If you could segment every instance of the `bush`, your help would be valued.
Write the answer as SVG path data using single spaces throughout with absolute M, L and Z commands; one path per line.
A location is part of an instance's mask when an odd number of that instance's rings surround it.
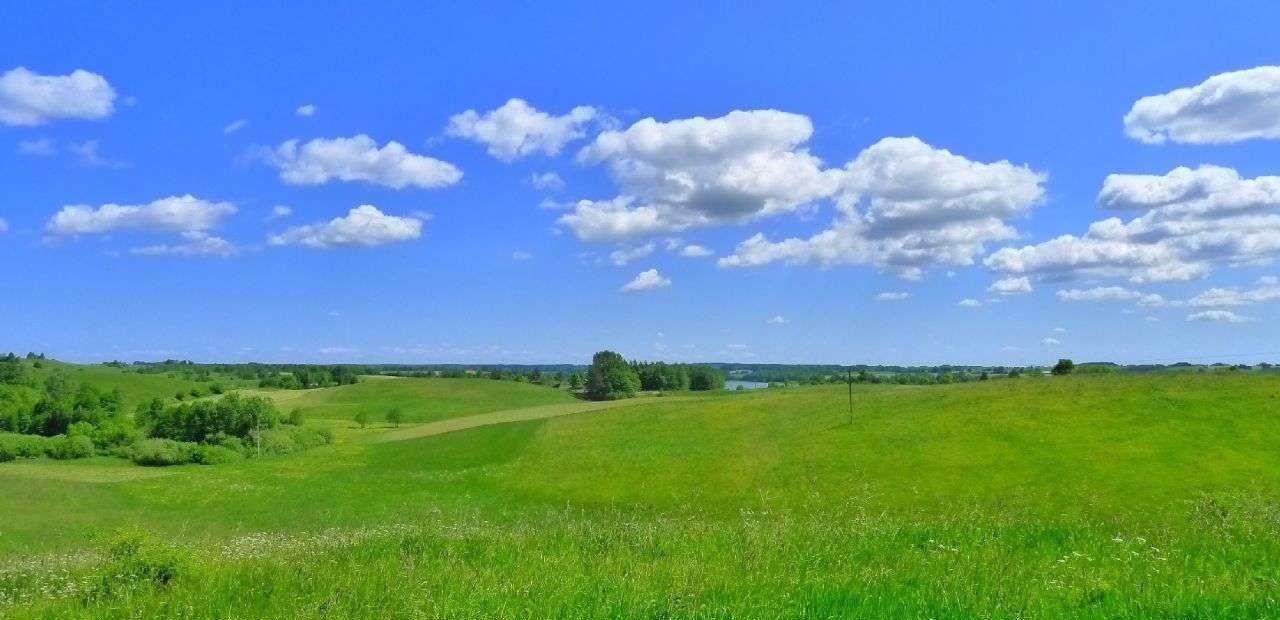
M 146 585 L 158 588 L 166 586 L 186 570 L 190 559 L 177 548 L 156 541 L 140 528 L 120 531 L 112 538 L 106 553 L 106 562 L 99 577 L 94 594 L 108 594 L 113 591 L 137 585 Z
M 43 436 L 33 435 L 26 435 L 16 434 L 11 436 L 16 439 L 16 452 L 18 457 L 23 458 L 37 458 L 45 455 L 45 447 L 49 440 Z
M 45 452 L 50 458 L 62 460 L 84 458 L 94 455 L 94 443 L 90 438 L 84 435 L 70 435 L 68 436 L 57 436 L 48 438 L 45 448 Z
M 285 421 L 288 424 L 295 426 L 302 426 L 305 422 L 305 415 L 300 408 L 296 408 L 291 410 Z
M 294 427 L 290 426 L 262 431 L 260 435 L 260 449 L 263 454 L 288 454 L 327 444 L 332 441 L 332 433 L 327 429 L 315 429 L 304 427 Z
M 219 445 L 199 444 L 193 449 L 192 458 L 192 462 L 200 464 L 210 465 L 227 463 L 237 461 L 243 458 L 240 452 Z
M 19 458 L 36 458 L 44 455 L 47 438 L 41 436 L 12 433 L 0 432 L 0 462 L 10 461 Z
M 145 439 L 134 443 L 129 450 L 129 458 L 136 464 L 148 466 L 168 466 L 189 463 L 193 462 L 195 452 L 197 444 L 166 439 Z

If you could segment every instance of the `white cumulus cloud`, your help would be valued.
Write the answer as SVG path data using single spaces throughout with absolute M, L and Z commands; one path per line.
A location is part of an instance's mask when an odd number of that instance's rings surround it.
M 1235 307 L 1248 305 L 1280 299 L 1280 285 L 1270 279 L 1262 279 L 1254 289 L 1243 289 L 1232 287 L 1216 287 L 1206 290 L 1189 300 L 1186 304 L 1192 307 Z
M 1225 310 L 1208 310 L 1190 314 L 1186 318 L 1187 321 L 1213 322 L 1228 323 L 1240 323 L 1253 322 L 1252 318 L 1240 315 L 1234 312 Z
M 99 234 L 121 229 L 132 229 L 179 232 L 208 230 L 217 226 L 222 218 L 235 213 L 237 208 L 229 202 L 214 202 L 200 199 L 188 194 L 183 196 L 174 196 L 139 205 L 106 204 L 96 207 L 85 205 L 66 205 L 50 219 L 46 226 L 47 231 L 56 235 Z
M 1045 174 L 1003 160 L 991 163 L 976 162 L 911 137 L 881 139 L 844 167 L 837 205 L 838 215 L 831 227 L 806 239 L 792 238 L 774 242 L 759 233 L 739 244 L 733 255 L 720 259 L 720 266 L 733 267 L 759 265 L 773 262 L 833 264 L 871 264 L 906 278 L 919 278 L 931 265 L 971 265 L 989 242 L 1014 238 L 1017 233 L 1007 220 L 1022 214 L 1043 198 Z
M 911 295 L 907 292 L 881 292 L 874 296 L 874 301 L 898 301 L 908 299 Z
M 248 119 L 241 118 L 232 121 L 225 125 L 222 130 L 224 134 L 233 134 L 238 132 L 250 124 Z
M 564 188 L 565 184 L 560 175 L 555 172 L 546 172 L 542 173 L 533 173 L 529 178 L 529 182 L 535 189 L 556 191 Z
M 295 114 L 300 117 L 311 117 L 316 113 L 318 109 L 316 105 L 312 104 L 307 104 L 300 106 L 295 110 Z
M 268 244 L 273 246 L 298 245 L 320 249 L 348 246 L 371 247 L 416 239 L 421 235 L 422 221 L 417 218 L 386 215 L 373 205 L 362 205 L 353 209 L 344 217 L 339 217 L 326 222 L 294 227 L 268 237 Z
M 401 143 L 390 141 L 380 148 L 375 140 L 367 135 L 361 134 L 348 138 L 316 139 L 303 143 L 296 139 L 286 141 L 266 155 L 266 160 L 279 169 L 281 181 L 294 185 L 319 185 L 333 180 L 348 181 L 361 181 L 398 189 L 410 186 L 425 188 L 437 188 L 457 183 L 463 176 L 462 171 L 452 164 L 428 156 L 411 153 Z
M 238 253 L 238 248 L 230 242 L 222 238 L 199 231 L 186 231 L 181 234 L 183 242 L 174 244 L 164 244 L 136 247 L 129 250 L 131 254 L 146 256 L 170 256 L 189 257 L 206 256 L 229 257 Z
M 671 285 L 671 280 L 661 275 L 657 269 L 650 269 L 641 272 L 633 279 L 629 282 L 621 287 L 621 292 L 635 292 L 652 290 L 667 287 Z
M 649 256 L 655 249 L 655 245 L 652 241 L 642 245 L 622 247 L 610 253 L 609 258 L 612 263 L 617 266 L 624 266 L 635 260 Z
M 988 287 L 988 292 L 997 293 L 1003 295 L 1012 295 L 1032 292 L 1033 288 L 1028 277 L 1011 277 L 998 280 Z
M 662 122 L 647 117 L 624 130 L 605 131 L 579 153 L 579 162 L 606 165 L 621 194 L 611 201 L 581 201 L 574 213 L 560 220 L 580 238 L 588 241 L 674 231 L 790 212 L 836 191 L 843 173 L 822 168 L 821 161 L 804 148 L 814 129 L 806 116 L 774 110 L 733 111 L 719 118 L 696 117 Z M 607 211 L 592 208 L 602 203 L 613 207 Z
M 1280 250 L 1280 177 L 1270 176 L 1244 179 L 1233 169 L 1205 165 L 1195 169 L 1177 168 L 1164 175 L 1108 175 L 1098 198 L 1106 208 L 1146 211 L 1130 220 L 1113 217 L 1092 223 L 1084 235 L 1063 235 L 1038 244 L 1003 248 L 985 258 L 985 265 L 1004 274 L 1062 278 L 1125 278 L 1134 283 L 1188 280 L 1208 275 L 1215 265 L 1255 262 L 1273 259 Z
M 976 299 L 970 298 L 960 300 L 957 304 L 958 306 L 968 308 L 974 308 L 982 306 L 982 302 Z
M 549 155 L 557 155 L 568 142 L 585 137 L 585 127 L 598 116 L 598 110 L 589 106 L 577 106 L 564 115 L 556 116 L 538 110 L 522 99 L 512 98 L 498 108 L 482 113 L 469 109 L 452 117 L 445 131 L 449 135 L 475 141 L 487 145 L 488 154 L 503 161 L 510 161 L 539 152 Z
M 695 244 L 691 244 L 683 246 L 679 251 L 680 256 L 691 258 L 696 258 L 707 257 L 713 255 L 713 251 L 703 246 Z
M 1280 139 L 1280 66 L 1260 66 L 1255 68 L 1217 74 L 1194 86 L 1179 88 L 1167 93 L 1144 97 L 1136 101 L 1124 119 L 1126 135 L 1143 142 L 1155 144 L 1170 142 L 1197 144 L 1229 143 L 1252 139 Z
M 788 319 L 780 315 L 776 315 L 766 320 L 766 324 L 777 325 L 784 325 L 789 323 Z
M 13 126 L 36 126 L 58 119 L 99 119 L 113 114 L 116 93 L 104 77 L 80 68 L 67 75 L 41 75 L 22 67 L 17 67 L 0 75 L 0 123 Z

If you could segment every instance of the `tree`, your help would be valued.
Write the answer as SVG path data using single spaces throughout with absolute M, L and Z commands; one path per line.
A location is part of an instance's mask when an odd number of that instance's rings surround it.
M 386 421 L 395 427 L 398 428 L 403 421 L 403 415 L 400 408 L 393 408 L 386 413 Z
M 367 427 L 369 420 L 369 416 L 368 411 L 360 410 L 355 413 L 354 420 L 358 425 L 362 429 Z
M 592 364 L 589 370 L 586 382 L 587 396 L 594 400 L 610 400 L 633 397 L 640 390 L 640 379 L 635 369 L 618 353 L 608 350 L 597 352 L 593 357 Z
M 1064 375 L 1071 374 L 1074 370 L 1075 366 L 1073 361 L 1071 359 L 1061 358 L 1054 366 L 1051 371 L 1053 375 Z
M 582 374 L 576 372 L 571 374 L 568 381 L 569 387 L 572 390 L 578 390 L 582 388 L 584 382 Z
M 725 375 L 718 369 L 711 366 L 703 365 L 696 365 L 689 368 L 689 389 L 697 391 L 706 391 L 710 390 L 723 389 L 725 385 Z

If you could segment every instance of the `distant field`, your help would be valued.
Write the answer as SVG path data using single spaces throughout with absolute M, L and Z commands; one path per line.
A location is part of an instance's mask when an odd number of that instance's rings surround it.
M 412 439 L 409 432 L 335 425 L 336 443 L 295 455 L 220 465 L 149 470 L 109 459 L 0 465 L 0 616 L 25 617 L 496 617 L 1262 617 L 1280 615 L 1280 382 L 1270 374 L 1189 373 L 1028 378 L 931 387 L 856 387 L 854 420 L 849 424 L 843 385 L 649 399 L 561 416 L 493 424 Z M 429 421 L 495 410 L 517 420 L 512 403 L 569 397 L 547 388 L 498 381 L 396 379 L 297 394 L 312 417 L 345 417 L 350 408 L 399 406 Z M 154 557 L 175 559 L 178 577 L 166 587 L 137 582 L 103 594 L 94 580 L 135 567 L 100 555 L 113 531 L 136 525 L 162 544 Z M 548 412 L 547 403 L 531 402 L 527 416 Z
M 578 402 L 570 393 L 538 385 L 511 381 L 498 381 L 486 379 L 406 378 L 377 376 L 362 377 L 360 382 L 352 385 L 306 390 L 244 390 L 243 393 L 269 396 L 282 411 L 301 409 L 308 417 L 352 420 L 358 411 L 364 411 L 372 421 L 381 423 L 388 411 L 399 408 L 407 422 L 426 422 L 479 413 L 559 403 Z

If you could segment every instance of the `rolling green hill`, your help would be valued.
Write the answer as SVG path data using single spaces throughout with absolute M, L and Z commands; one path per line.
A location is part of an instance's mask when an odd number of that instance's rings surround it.
M 357 384 L 307 390 L 244 390 L 243 393 L 267 396 L 282 410 L 300 409 L 309 417 L 351 420 L 360 411 L 366 412 L 370 420 L 381 421 L 390 409 L 399 409 L 407 422 L 428 422 L 466 415 L 541 405 L 575 402 L 575 398 L 567 392 L 528 383 L 482 379 L 408 378 L 379 376 L 364 376 Z
M 376 380 L 301 394 L 314 422 L 334 428 L 333 445 L 285 456 L 214 466 L 144 469 L 106 458 L 0 464 L 0 614 L 14 617 L 1274 617 L 1280 610 L 1280 413 L 1269 373 L 1098 374 L 929 387 L 860 386 L 851 424 L 842 385 L 633 400 L 592 408 L 531 402 L 525 417 L 511 404 L 519 399 L 568 398 L 556 391 L 494 380 Z M 352 407 L 386 408 L 393 401 L 422 420 L 465 419 L 464 406 L 415 403 L 414 398 L 469 404 L 486 425 L 422 436 L 319 419 L 323 411 L 345 419 Z M 119 527 L 136 527 L 146 538 L 118 538 Z M 155 571 L 177 575 L 160 586 Z

